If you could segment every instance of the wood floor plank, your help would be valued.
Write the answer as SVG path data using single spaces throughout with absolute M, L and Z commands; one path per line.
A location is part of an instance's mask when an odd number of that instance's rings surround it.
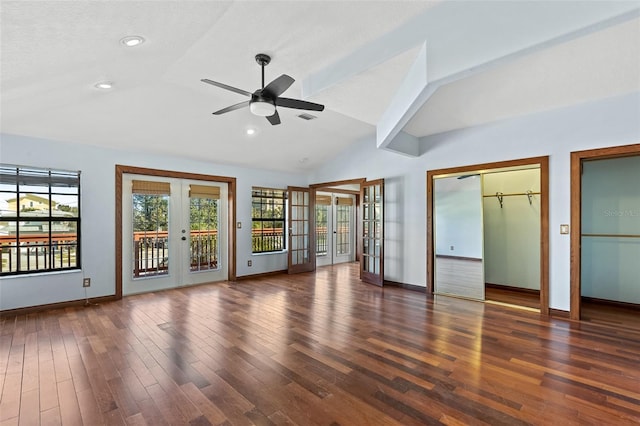
M 612 310 L 605 321 L 571 322 L 509 307 L 425 294 L 395 287 L 381 288 L 360 283 L 357 263 L 320 268 L 314 273 L 266 276 L 232 283 L 224 282 L 137 295 L 95 306 L 67 308 L 26 315 L 0 316 L 0 426 L 17 424 L 114 425 L 386 425 L 461 424 L 488 425 L 623 425 L 640 423 L 640 328 L 627 325 L 632 318 L 618 319 Z

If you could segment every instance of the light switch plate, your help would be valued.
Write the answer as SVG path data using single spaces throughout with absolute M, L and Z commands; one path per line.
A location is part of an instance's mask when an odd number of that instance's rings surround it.
M 569 225 L 567 224 L 561 224 L 560 227 L 560 234 L 569 234 Z
M 237 222 L 237 228 L 240 229 L 242 228 L 242 224 L 239 220 L 239 222 Z

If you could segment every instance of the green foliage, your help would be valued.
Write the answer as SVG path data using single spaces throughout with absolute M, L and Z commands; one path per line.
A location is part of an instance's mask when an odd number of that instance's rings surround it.
M 69 206 L 68 205 L 58 204 L 56 208 L 60 211 L 69 212 L 76 214 L 78 213 L 78 208 Z
M 205 198 L 191 198 L 190 205 L 190 216 L 191 230 L 217 230 L 219 218 L 218 215 L 218 200 Z
M 169 199 L 168 195 L 155 195 L 133 194 L 133 227 L 134 232 L 143 231 L 147 231 L 168 230 L 168 207 Z

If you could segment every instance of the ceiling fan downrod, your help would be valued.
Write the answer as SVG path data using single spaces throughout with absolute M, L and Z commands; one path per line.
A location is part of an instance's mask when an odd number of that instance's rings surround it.
M 265 66 L 269 64 L 271 60 L 271 57 L 266 54 L 260 53 L 255 56 L 255 58 L 256 62 L 261 66 L 262 82 L 262 89 L 264 89 L 265 85 L 265 74 L 264 70 Z

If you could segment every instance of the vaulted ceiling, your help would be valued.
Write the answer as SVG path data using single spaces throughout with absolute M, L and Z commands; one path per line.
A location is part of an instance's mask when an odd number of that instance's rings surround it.
M 7 133 L 278 170 L 303 171 L 317 166 L 338 155 L 347 145 L 363 138 L 373 138 L 383 117 L 398 115 L 397 130 L 416 138 L 640 90 L 640 3 L 631 1 L 467 1 L 50 1 L 1 1 L 1 131 Z M 282 124 L 275 127 L 245 109 L 214 117 L 211 112 L 245 99 L 241 96 L 200 82 L 205 77 L 250 91 L 260 87 L 260 70 L 253 57 L 263 51 L 274 58 L 266 68 L 267 83 L 284 72 L 297 80 L 284 96 L 324 103 L 326 109 L 309 122 L 298 117 L 301 111 L 279 108 Z M 413 107 L 396 113 L 398 93 L 407 95 L 406 77 L 424 49 L 427 62 L 420 64 L 427 78 L 422 93 L 416 93 Z M 126 35 L 143 35 L 145 44 L 128 48 L 119 42 Z M 93 86 L 100 81 L 113 81 L 113 89 L 101 91 Z

